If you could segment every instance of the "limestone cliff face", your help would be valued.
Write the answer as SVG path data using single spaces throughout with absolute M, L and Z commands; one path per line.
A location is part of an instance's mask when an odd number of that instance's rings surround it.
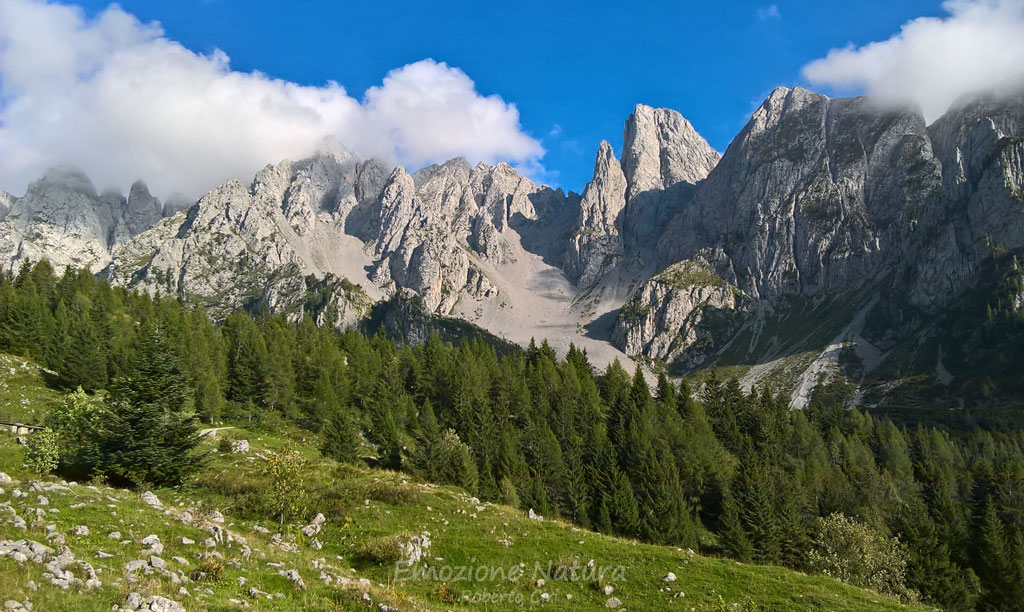
M 242 305 L 262 304 L 280 312 L 297 309 L 306 291 L 303 278 L 308 275 L 320 277 L 359 269 L 362 249 L 359 240 L 345 234 L 345 225 L 360 209 L 374 206 L 381 173 L 376 162 L 360 162 L 348 153 L 319 153 L 311 158 L 295 162 L 287 160 L 259 171 L 249 186 L 234 179 L 204 195 L 194 206 L 159 222 L 129 242 L 115 245 L 106 273 L 115 283 L 165 293 L 180 293 L 200 299 L 213 314 L 221 316 Z M 343 303 L 334 309 L 339 321 L 353 323 L 359 315 Z
M 89 179 L 75 168 L 58 168 L 30 184 L 24 196 L 16 198 L 5 193 L 0 202 L 0 256 L 5 270 L 14 270 L 26 259 L 34 261 L 47 257 L 57 270 L 69 265 L 99 270 L 110 261 L 110 247 L 118 241 L 129 239 L 154 220 L 160 218 L 160 202 L 151 197 L 141 183 L 133 187 L 131 197 L 127 200 L 119 194 L 108 192 L 99 195 Z
M 792 90 L 779 88 L 763 103 L 691 200 L 673 219 L 661 242 L 662 265 L 694 256 L 701 248 L 722 247 L 737 277 L 729 280 L 752 296 L 766 299 L 787 294 L 811 294 L 845 287 L 876 275 L 902 258 L 904 237 L 917 230 L 916 220 L 941 194 L 941 167 L 932 153 L 924 119 L 915 111 L 882 111 L 863 99 L 832 100 L 799 88 Z
M 447 312 L 461 299 L 489 299 L 498 293 L 483 265 L 507 263 L 511 256 L 504 234 L 518 224 L 538 218 L 538 211 L 561 207 L 564 197 L 519 175 L 508 164 L 470 166 L 460 158 L 410 174 L 401 166 L 389 171 L 376 160 L 362 161 L 344 152 L 318 154 L 306 160 L 282 162 L 259 171 L 249 186 L 233 180 L 207 193 L 191 208 L 159 222 L 133 240 L 114 246 L 107 273 L 115 282 L 152 291 L 177 292 L 200 298 L 217 315 L 247 304 L 261 304 L 280 312 L 297 312 L 305 289 L 305 276 L 345 278 L 361 284 L 368 295 L 378 298 L 401 288 L 420 294 L 431 311 Z M 330 315 L 342 324 L 353 323 L 369 304 L 351 305 L 353 295 L 338 295 Z
M 0 191 L 0 221 L 2 221 L 8 214 L 14 201 L 14 196 L 4 191 Z
M 668 109 L 657 109 L 638 104 L 626 122 L 623 138 L 624 146 L 620 160 L 615 160 L 610 144 L 602 142 L 598 152 L 593 178 L 583 192 L 578 220 L 566 254 L 565 272 L 584 290 L 593 286 L 628 255 L 631 260 L 654 259 L 652 249 L 669 217 L 689 199 L 696 184 L 705 178 L 720 157 L 678 112 Z
M 379 198 L 374 254 L 377 259 L 372 277 L 377 284 L 412 290 L 423 297 L 428 308 L 444 313 L 449 311 L 464 297 L 480 300 L 496 296 L 498 291 L 485 270 L 484 262 L 494 265 L 510 263 L 514 258 L 503 234 L 522 222 L 536 219 L 540 211 L 560 207 L 563 197 L 560 193 L 539 187 L 506 164 L 470 166 L 464 159 L 458 158 L 439 166 L 433 166 L 410 176 L 402 167 L 396 168 L 384 185 Z
M 981 99 L 952 109 L 929 127 L 928 132 L 936 155 L 942 166 L 943 197 L 940 204 L 926 211 L 921 220 L 925 230 L 913 244 L 919 265 L 907 269 L 906 276 L 912 302 L 922 308 L 935 310 L 973 286 L 983 260 L 997 250 L 1019 251 L 1024 245 L 1024 96 L 1008 100 Z

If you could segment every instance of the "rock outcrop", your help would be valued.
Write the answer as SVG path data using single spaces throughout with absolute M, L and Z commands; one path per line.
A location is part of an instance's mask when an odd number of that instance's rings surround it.
M 753 297 L 767 299 L 786 294 L 810 294 L 843 288 L 878 274 L 901 259 L 905 237 L 916 230 L 915 221 L 940 195 L 941 169 L 932 152 L 923 116 L 913 110 L 880 110 L 863 98 L 833 100 L 806 90 L 778 88 L 763 103 L 691 200 L 673 219 L 659 246 L 663 265 L 693 257 L 701 248 L 722 248 L 737 278 L 728 280 Z
M 670 362 L 684 356 L 688 366 L 701 363 L 706 356 L 700 352 L 701 345 L 713 346 L 708 334 L 708 319 L 719 313 L 734 313 L 745 304 L 741 292 L 718 275 L 714 268 L 702 259 L 678 262 L 641 285 L 621 309 L 611 339 L 628 354 L 645 356 Z
M 784 300 L 856 294 L 854 301 L 871 304 L 869 311 L 836 312 L 831 334 L 840 336 L 849 325 L 862 329 L 865 319 L 890 322 L 881 328 L 875 322 L 871 342 L 854 332 L 874 368 L 879 346 L 893 346 L 910 329 L 893 326 L 938 314 L 975 286 L 985 263 L 996 253 L 1019 253 L 1024 247 L 1024 99 L 976 100 L 953 109 L 929 127 L 917 109 L 881 108 L 864 98 L 832 99 L 800 88 L 774 90 L 691 197 L 672 218 L 659 243 L 659 267 L 667 273 L 681 262 L 704 260 L 734 293 L 745 297 L 730 307 L 727 295 L 709 295 L 706 285 L 671 290 L 656 276 L 640 286 L 618 316 L 613 339 L 624 351 L 694 365 L 706 357 L 705 332 L 711 333 L 698 304 L 733 310 L 757 303 L 751 347 L 759 335 L 775 333 L 766 320 L 785 325 L 780 314 L 764 319 Z M 754 362 L 780 358 L 778 345 L 769 356 L 748 356 Z M 715 333 L 719 349 L 730 340 L 729 333 Z

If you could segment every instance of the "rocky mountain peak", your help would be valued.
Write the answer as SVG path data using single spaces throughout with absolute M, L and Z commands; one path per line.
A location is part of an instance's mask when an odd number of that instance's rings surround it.
M 567 276 L 576 281 L 578 288 L 592 287 L 609 268 L 613 267 L 623 254 L 623 243 L 620 234 L 623 211 L 626 205 L 627 180 L 610 144 L 606 141 L 601 141 L 596 157 L 593 178 L 583 191 L 579 205 L 580 211 L 575 232 L 566 251 L 565 268 Z
M 99 197 L 96 187 L 86 174 L 79 168 L 72 166 L 57 166 L 48 170 L 43 177 L 31 182 L 27 189 L 26 194 L 42 195 L 51 190 L 62 190 L 74 192 L 93 198 Z
M 718 162 L 720 156 L 679 112 L 669 109 L 652 107 L 638 104 L 626 122 L 623 137 L 623 147 L 621 165 L 628 183 L 627 200 L 647 191 L 666 189 L 680 182 L 694 184 L 705 178 Z
M 154 224 L 163 217 L 163 207 L 159 199 L 151 195 L 147 185 L 140 180 L 132 184 L 126 203 L 124 214 L 125 226 L 130 236 L 137 235 Z

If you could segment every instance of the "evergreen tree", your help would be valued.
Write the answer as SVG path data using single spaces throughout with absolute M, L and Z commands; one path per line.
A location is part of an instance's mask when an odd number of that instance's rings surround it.
M 744 527 L 737 504 L 730 490 L 726 489 L 723 494 L 722 508 L 717 529 L 720 549 L 729 557 L 742 561 L 751 561 L 754 556 L 754 549 Z
M 97 469 L 116 480 L 133 484 L 178 484 L 202 466 L 205 456 L 197 452 L 199 442 L 198 421 L 192 409 L 172 342 L 163 326 L 154 325 L 142 331 L 129 370 L 112 387 L 110 401 L 110 418 L 104 429 L 100 446 L 102 457 Z

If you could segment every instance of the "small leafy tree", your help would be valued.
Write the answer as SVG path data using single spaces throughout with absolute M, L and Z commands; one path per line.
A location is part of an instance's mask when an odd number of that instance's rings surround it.
M 47 428 L 29 436 L 24 453 L 25 463 L 31 471 L 41 476 L 54 472 L 59 467 L 60 455 L 60 437 L 54 430 Z
M 271 515 L 279 518 L 279 528 L 283 528 L 286 519 L 301 514 L 305 511 L 308 495 L 307 489 L 301 477 L 307 466 L 307 461 L 296 450 L 287 452 L 268 456 L 266 460 L 257 465 L 258 474 L 270 481 L 269 488 L 263 498 L 263 502 Z
M 836 513 L 817 519 L 817 534 L 808 558 L 808 565 L 811 570 L 822 573 L 852 585 L 870 589 L 907 600 L 916 600 L 916 595 L 904 583 L 909 554 L 905 546 L 896 538 L 889 538 L 877 532 L 868 526 L 842 514 Z
M 65 395 L 44 421 L 45 429 L 29 436 L 25 452 L 25 460 L 30 469 L 41 475 L 59 471 L 73 477 L 92 474 L 98 462 L 97 440 L 106 409 L 102 401 L 87 394 L 80 387 L 74 391 Z

